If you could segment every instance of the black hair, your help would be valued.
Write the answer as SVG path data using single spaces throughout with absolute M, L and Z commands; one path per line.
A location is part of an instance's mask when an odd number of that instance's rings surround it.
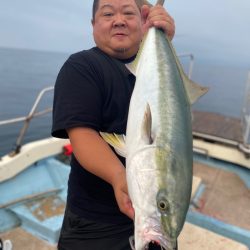
M 92 20 L 94 20 L 96 12 L 97 12 L 98 7 L 99 3 L 99 0 L 93 0 L 92 13 Z M 135 0 L 136 3 L 139 9 L 141 8 L 142 4 L 140 0 Z
M 92 20 L 94 20 L 95 16 L 96 13 L 98 8 L 99 2 L 99 0 L 95 0 L 93 1 L 92 12 Z

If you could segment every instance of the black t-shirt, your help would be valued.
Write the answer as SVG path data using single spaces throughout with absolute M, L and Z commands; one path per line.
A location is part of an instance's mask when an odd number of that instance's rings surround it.
M 98 131 L 121 134 L 125 134 L 126 128 L 129 104 L 135 81 L 135 77 L 131 74 L 125 66 L 126 61 L 121 61 L 114 59 L 95 47 L 95 48 L 77 53 L 70 56 L 61 69 L 57 78 L 55 86 L 53 112 L 53 117 L 52 136 L 60 138 L 68 138 L 66 130 L 73 127 L 88 127 Z M 81 166 L 73 155 L 71 162 L 71 171 L 69 176 L 68 189 L 68 205 L 72 212 L 84 217 L 105 222 L 127 222 L 131 220 L 121 213 L 117 205 L 111 185 L 87 171 Z M 125 165 L 125 158 L 118 156 L 122 163 Z M 133 59 L 132 57 L 128 62 Z

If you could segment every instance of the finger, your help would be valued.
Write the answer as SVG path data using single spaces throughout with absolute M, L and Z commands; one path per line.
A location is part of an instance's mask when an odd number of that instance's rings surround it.
M 120 201 L 118 201 L 118 204 L 120 211 L 126 215 L 133 220 L 134 218 L 134 211 L 131 200 L 129 199 L 128 195 L 125 195 L 125 193 Z
M 122 204 L 124 208 L 124 212 L 129 218 L 134 219 L 134 210 L 132 204 L 132 203 L 128 194 L 128 193 L 127 189 L 126 191 L 123 195 L 123 202 Z
M 171 18 L 171 17 L 164 8 L 165 7 L 159 6 L 161 5 L 157 5 L 149 9 L 149 12 L 147 18 L 150 19 L 158 16 L 163 17 Z
M 167 36 L 171 39 L 172 39 L 175 33 L 175 24 L 174 20 L 167 12 L 162 6 L 156 6 L 151 8 L 147 18 L 147 24 L 148 28 L 154 26 L 154 27 L 162 29 Z
M 132 206 L 132 202 L 129 200 L 126 205 L 125 212 L 128 217 L 133 220 L 134 220 L 135 213 L 133 207 Z
M 133 220 L 134 218 L 134 210 L 132 206 L 132 203 L 130 199 L 128 194 L 128 190 L 127 186 L 126 179 L 123 179 L 119 184 L 119 185 L 114 187 L 114 191 L 117 203 L 120 210 L 123 213 Z
M 159 5 L 152 7 L 147 6 L 149 5 L 143 5 L 141 9 L 142 22 L 143 26 L 143 30 L 146 31 L 151 27 L 154 26 L 154 22 L 159 21 L 172 22 L 173 20 L 171 16 L 169 16 L 165 9 L 161 6 Z
M 171 41 L 174 36 L 175 32 L 175 26 L 174 22 L 158 21 L 154 21 L 153 24 L 154 27 L 158 28 L 163 30 L 166 35 L 170 38 Z

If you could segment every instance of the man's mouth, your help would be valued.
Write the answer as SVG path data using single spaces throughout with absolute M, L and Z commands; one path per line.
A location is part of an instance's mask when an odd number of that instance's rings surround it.
M 124 33 L 115 33 L 114 36 L 119 37 L 123 37 L 127 35 Z

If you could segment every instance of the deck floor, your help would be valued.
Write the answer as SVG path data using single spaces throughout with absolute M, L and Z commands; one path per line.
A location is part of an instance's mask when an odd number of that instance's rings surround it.
M 231 172 L 220 169 L 214 168 L 201 163 L 194 163 L 194 175 L 201 178 L 206 187 L 200 199 L 198 204 L 199 208 L 197 210 L 202 213 L 210 216 L 220 220 L 226 223 L 234 225 L 247 230 L 250 230 L 250 190 L 240 178 L 235 174 Z
M 245 229 L 250 231 L 250 189 L 247 188 L 243 182 L 237 175 L 227 171 L 210 167 L 202 163 L 195 162 L 194 167 L 194 175 L 201 178 L 206 187 L 200 199 L 198 211 L 225 222 Z M 10 239 L 13 244 L 13 250 L 56 250 L 56 246 L 37 238 L 20 228 L 15 228 L 15 229 L 5 233 L 0 234 L 0 238 L 4 239 Z M 197 231 L 197 235 L 203 234 L 203 240 L 195 234 L 191 240 L 189 231 L 184 228 L 184 235 L 180 239 L 180 246 L 182 246 L 181 250 L 187 250 L 204 249 L 204 243 L 206 246 L 206 250 L 215 250 L 214 246 L 211 242 L 211 248 L 204 232 Z M 220 245 L 219 249 L 227 250 L 230 249 L 223 245 L 223 242 L 227 242 L 227 238 L 217 238 Z M 235 248 L 236 249 L 246 249 L 244 248 Z M 189 229 L 193 232 L 193 229 Z
M 220 114 L 213 113 L 201 111 L 193 111 L 193 132 L 195 132 L 203 134 L 210 135 L 226 139 L 235 141 L 241 143 L 243 142 L 243 135 L 241 123 L 240 119 L 231 117 L 224 116 Z
M 240 178 L 235 174 L 224 170 L 211 167 L 203 163 L 195 162 L 194 165 L 194 175 L 201 178 L 206 187 L 199 200 L 198 206 L 197 210 L 202 213 L 218 219 L 226 223 L 234 225 L 247 230 L 250 230 L 250 190 Z M 188 225 L 184 227 L 182 235 L 180 238 L 180 250 L 192 250 L 199 249 L 214 250 L 214 242 L 216 242 L 216 246 L 220 246 L 219 250 L 226 250 L 247 249 L 239 245 L 239 249 L 237 243 L 217 235 L 213 234 L 216 239 L 216 241 L 211 242 L 210 236 L 211 232 L 205 232 L 197 227 L 195 230 Z M 13 250 L 56 250 L 57 247 L 28 233 L 21 228 L 16 228 L 8 232 L 0 234 L 0 238 L 4 240 L 9 239 L 12 241 L 13 246 Z M 41 207 L 46 211 L 46 216 L 50 216 L 49 208 L 52 206 L 53 202 L 48 198 L 46 202 L 42 202 Z M 57 211 L 61 213 L 63 208 L 59 206 Z M 40 216 L 39 211 L 34 210 L 34 214 Z M 230 247 L 225 246 L 226 242 L 229 242 Z M 192 233 L 190 235 L 190 229 Z
M 25 231 L 22 228 L 18 227 L 20 228 L 16 228 L 8 232 L 1 234 L 0 233 L 0 238 L 3 240 L 7 240 L 7 239 L 11 240 L 13 246 L 13 250 L 55 250 L 57 249 L 56 245 L 53 245 L 45 241 L 40 239 Z
M 179 250 L 225 250 L 247 250 L 248 248 L 244 245 L 237 242 L 214 233 L 188 223 L 186 223 L 180 236 L 178 242 Z M 52 245 L 42 240 L 38 239 L 32 235 L 20 228 L 17 228 L 13 230 L 0 236 L 4 240 L 11 239 L 13 246 L 13 250 L 57 250 L 57 245 Z

